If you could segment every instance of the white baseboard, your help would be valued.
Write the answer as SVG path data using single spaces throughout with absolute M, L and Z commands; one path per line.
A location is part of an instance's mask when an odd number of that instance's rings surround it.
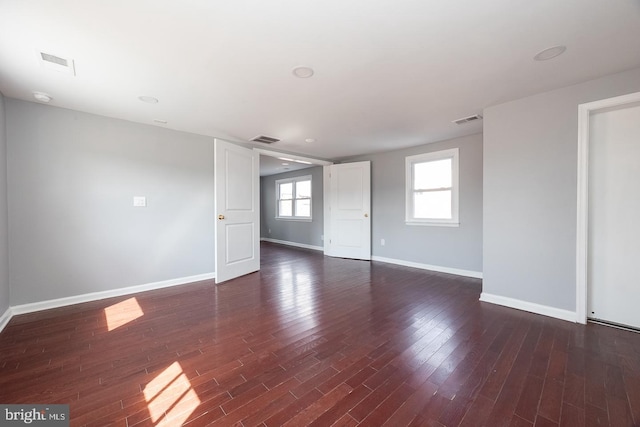
M 11 307 L 8 307 L 4 313 L 0 316 L 0 333 L 4 329 L 11 319 L 13 315 Z
M 395 259 L 377 256 L 372 256 L 370 260 L 399 265 L 421 269 L 451 274 L 468 277 L 482 279 L 482 272 L 473 271 L 454 268 L 438 266 Z
M 11 315 L 17 315 L 66 306 L 81 303 L 137 293 L 146 291 L 191 283 L 215 278 L 215 272 L 173 279 L 111 290 L 84 294 L 68 297 L 32 303 L 23 304 L 10 307 Z
M 571 322 L 576 322 L 577 318 L 577 314 L 576 312 L 538 304 L 525 301 L 482 292 L 480 297 L 480 301 L 486 302 L 533 313 L 547 316 Z
M 264 238 L 264 237 L 259 240 L 263 241 L 280 244 L 296 247 L 314 250 L 320 251 L 324 251 L 324 248 L 320 246 L 316 246 L 307 244 L 293 242 L 274 239 L 268 238 Z

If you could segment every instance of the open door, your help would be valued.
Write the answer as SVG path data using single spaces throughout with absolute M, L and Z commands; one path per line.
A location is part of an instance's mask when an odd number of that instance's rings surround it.
M 249 149 L 220 140 L 216 139 L 214 143 L 215 159 L 215 180 L 216 232 L 215 263 L 216 284 L 259 270 L 260 266 L 260 250 L 259 245 L 260 229 L 259 180 L 259 154 Z
M 638 163 L 640 152 L 640 102 L 594 111 L 590 117 L 589 145 L 588 208 L 588 241 L 587 250 L 588 286 L 587 290 L 588 318 L 613 324 L 627 326 L 640 330 L 640 311 L 637 304 L 640 299 L 640 284 L 638 280 L 637 265 L 640 258 L 640 225 L 637 220 L 640 214 L 640 170 Z
M 328 235 L 329 241 L 325 243 L 325 254 L 331 256 L 367 260 L 371 259 L 370 173 L 370 161 L 332 165 L 327 167 L 329 171 L 329 206 L 328 213 L 330 218 L 326 223 L 330 228 Z

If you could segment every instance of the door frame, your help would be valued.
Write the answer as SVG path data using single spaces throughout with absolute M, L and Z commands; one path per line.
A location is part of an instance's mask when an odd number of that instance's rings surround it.
M 258 155 L 258 169 L 259 167 L 259 156 L 264 155 L 277 158 L 282 157 L 309 162 L 310 162 L 312 166 L 323 166 L 323 169 L 326 171 L 330 165 L 334 164 L 333 162 L 321 159 L 294 154 L 281 151 L 265 149 L 259 147 L 251 146 L 235 142 L 224 140 L 221 141 L 239 146 L 251 150 Z M 326 201 L 330 191 L 327 185 L 326 177 L 323 172 L 323 201 Z M 258 205 L 260 218 L 262 214 L 261 191 L 261 185 L 258 184 Z M 326 226 L 327 222 L 328 204 L 324 203 L 324 218 L 323 226 Z M 217 185 L 214 172 L 214 188 Z M 215 243 L 217 258 L 218 243 Z M 214 148 L 214 166 L 216 161 Z M 217 217 L 217 210 L 214 215 Z M 326 235 L 326 230 L 322 232 Z M 260 235 L 257 239 L 261 240 Z M 217 238 L 217 230 L 215 233 Z
M 589 156 L 590 134 L 590 114 L 601 110 L 614 107 L 623 107 L 628 104 L 640 102 L 640 91 L 629 94 L 578 105 L 578 129 L 577 174 L 577 220 L 576 253 L 576 322 L 586 324 L 587 320 L 588 265 L 589 211 Z
M 335 164 L 331 161 L 325 160 L 312 157 L 308 157 L 297 154 L 268 149 L 253 147 L 254 152 L 258 153 L 259 157 L 262 155 L 277 158 L 285 157 L 294 161 L 299 160 L 311 163 L 310 167 L 323 166 L 323 214 L 324 218 L 323 225 L 323 238 L 327 233 L 327 219 L 328 211 L 327 196 L 330 190 L 327 186 L 326 178 L 324 175 L 329 166 Z M 262 218 L 262 201 L 261 184 L 259 189 L 260 205 L 260 214 Z M 323 253 L 326 253 L 326 243 L 323 247 Z M 325 243 L 328 240 L 324 239 Z
M 323 166 L 332 165 L 333 162 L 310 157 L 302 156 L 297 154 L 293 154 L 274 150 L 269 150 L 261 148 L 253 147 L 253 150 L 260 155 L 264 155 L 277 158 L 284 157 L 291 159 L 294 161 L 299 160 L 309 162 L 314 166 Z

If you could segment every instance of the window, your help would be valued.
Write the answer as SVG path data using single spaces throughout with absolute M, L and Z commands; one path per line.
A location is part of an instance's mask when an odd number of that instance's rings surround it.
M 276 218 L 282 219 L 303 220 L 311 220 L 311 176 L 304 176 L 300 177 L 276 180 Z
M 458 148 L 406 157 L 406 223 L 412 225 L 425 225 L 458 226 Z

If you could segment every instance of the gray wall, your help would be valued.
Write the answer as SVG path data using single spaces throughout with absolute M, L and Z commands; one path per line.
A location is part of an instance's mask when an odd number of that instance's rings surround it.
M 1 317 L 10 306 L 10 292 L 8 270 L 8 217 L 7 194 L 7 149 L 6 130 L 5 107 L 5 99 L 0 92 L 0 315 Z
M 484 111 L 484 243 L 483 292 L 567 310 L 575 311 L 577 160 L 577 108 L 579 104 L 640 91 L 640 68 L 584 83 L 540 94 L 489 108 Z
M 7 99 L 8 182 L 10 267 L 11 305 L 16 305 L 214 272 L 214 222 L 213 139 L 29 102 Z M 132 197 L 136 195 L 147 196 L 148 208 L 132 208 Z
M 268 176 L 261 178 L 261 237 L 322 247 L 324 242 L 320 239 L 323 234 L 323 167 L 313 167 L 306 169 Z M 280 220 L 275 218 L 276 209 L 275 204 L 275 180 L 306 175 L 312 175 L 312 222 Z
M 372 255 L 377 256 L 443 267 L 482 272 L 482 151 L 483 139 L 481 134 L 469 136 L 406 149 L 353 158 L 348 161 L 370 160 L 372 169 Z M 412 155 L 437 151 L 459 147 L 459 180 L 460 184 L 459 203 L 460 227 L 423 226 L 411 226 L 405 224 L 405 157 Z M 381 241 L 384 237 L 386 245 L 382 246 Z

